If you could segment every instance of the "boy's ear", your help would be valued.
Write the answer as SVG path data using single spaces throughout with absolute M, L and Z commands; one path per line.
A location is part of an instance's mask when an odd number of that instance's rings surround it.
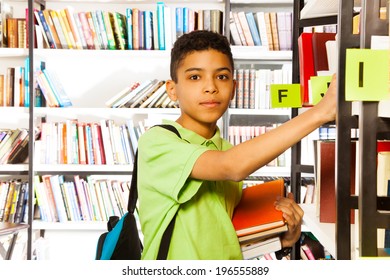
M 175 89 L 175 82 L 172 80 L 167 80 L 166 83 L 166 90 L 169 97 L 172 101 L 177 101 L 177 97 Z

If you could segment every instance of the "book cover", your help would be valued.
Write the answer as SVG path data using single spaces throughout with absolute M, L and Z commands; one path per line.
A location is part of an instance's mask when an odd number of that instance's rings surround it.
M 133 48 L 133 25 L 132 12 L 132 8 L 126 8 L 126 16 L 127 34 L 127 48 L 128 50 L 132 50 Z
M 284 186 L 284 180 L 282 179 L 267 182 L 253 186 L 244 188 L 242 192 L 242 196 L 240 202 L 236 207 L 233 214 L 232 221 L 238 237 L 245 235 L 254 233 L 273 228 L 284 226 L 285 222 L 283 218 L 282 212 L 275 209 L 274 203 L 278 197 L 285 195 Z
M 258 30 L 257 25 L 255 20 L 254 15 L 252 12 L 249 12 L 245 13 L 250 30 L 254 43 L 255 46 L 260 46 L 262 45 L 261 42 L 260 34 Z
M 268 43 L 268 47 L 270 51 L 272 50 L 276 50 L 274 48 L 274 43 L 273 41 L 274 39 L 272 31 L 271 18 L 271 13 L 269 12 L 264 12 L 264 18 L 266 29 L 267 39 Z
M 335 174 L 336 170 L 335 161 L 335 141 L 327 140 L 317 141 L 318 148 L 317 155 L 318 164 L 317 162 L 316 186 L 319 191 L 319 196 L 317 200 L 319 204 L 319 221 L 325 223 L 335 223 L 336 219 L 336 205 Z M 356 142 L 351 142 L 351 153 L 350 166 L 351 170 L 350 175 L 351 184 L 350 188 L 351 194 L 355 194 L 355 181 L 356 159 Z M 351 210 L 351 223 L 354 223 L 354 214 Z
M 242 46 L 247 46 L 248 44 L 245 37 L 243 28 L 240 22 L 240 20 L 238 16 L 238 12 L 232 11 L 232 16 L 237 28 L 238 33 L 241 41 Z
M 309 84 L 310 77 L 315 76 L 314 65 L 313 51 L 312 42 L 313 33 L 303 32 L 298 38 L 298 52 L 299 62 L 300 80 L 302 100 L 304 105 L 308 105 L 309 101 L 309 91 L 308 86 L 309 88 L 308 82 Z
M 271 28 L 273 45 L 273 50 L 278 51 L 280 50 L 279 36 L 278 29 L 278 24 L 277 19 L 276 12 L 271 12 L 269 13 L 270 19 Z
M 326 42 L 335 40 L 336 34 L 337 33 L 315 32 L 314 32 L 312 36 L 313 61 L 315 74 L 318 75 L 319 70 L 320 71 L 328 71 L 329 69 L 326 47 Z
M 253 46 L 255 45 L 250 29 L 246 16 L 244 11 L 241 11 L 237 13 L 238 18 L 243 31 L 243 34 L 245 38 L 248 47 L 249 46 Z
M 83 45 L 81 39 L 81 37 L 79 33 L 79 28 L 78 30 L 75 20 L 74 13 L 74 8 L 70 6 L 67 6 L 64 10 L 67 20 L 69 24 L 69 27 L 72 33 L 75 43 L 76 48 L 79 49 L 83 49 Z
M 166 41 L 166 30 L 165 25 L 171 20 L 168 17 L 166 20 L 165 15 L 165 9 L 169 9 L 165 6 L 164 2 L 158 2 L 157 5 L 157 19 L 158 35 L 159 49 L 161 50 L 165 50 L 167 46 Z
M 242 245 L 241 244 L 241 249 L 243 257 L 243 259 L 253 259 L 272 252 L 275 252 L 281 249 L 281 243 L 279 237 L 273 237 L 266 239 Z
M 266 25 L 264 12 L 260 11 L 258 12 L 256 12 L 256 22 L 258 26 L 258 30 L 260 35 L 261 43 L 261 45 L 267 48 L 267 50 L 270 50 L 269 47 L 267 32 L 267 28 Z
M 61 36 L 63 36 L 62 31 L 63 30 L 56 26 L 52 16 L 53 15 L 51 14 L 56 12 L 48 9 L 44 9 L 46 10 L 43 10 L 43 14 L 51 33 L 55 44 L 55 48 L 60 49 L 61 49 L 66 46 L 64 44 L 61 40 Z
M 59 79 L 58 75 L 53 70 L 43 69 L 43 72 L 51 88 L 60 107 L 68 107 L 72 106 L 72 103 L 63 86 Z
M 229 23 L 231 40 L 233 45 L 242 46 L 242 44 L 238 29 L 233 16 L 233 12 L 231 11 L 230 10 Z

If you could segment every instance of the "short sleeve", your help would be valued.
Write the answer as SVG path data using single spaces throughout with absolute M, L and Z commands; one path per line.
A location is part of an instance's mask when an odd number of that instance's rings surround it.
M 196 161 L 208 148 L 197 144 L 191 144 L 185 140 L 180 138 L 174 133 L 166 129 L 159 127 L 153 127 L 143 134 L 140 138 L 138 144 L 138 185 L 148 191 L 155 191 L 163 195 L 171 198 L 181 204 L 189 200 L 198 190 L 202 183 L 202 180 L 187 180 L 191 172 Z

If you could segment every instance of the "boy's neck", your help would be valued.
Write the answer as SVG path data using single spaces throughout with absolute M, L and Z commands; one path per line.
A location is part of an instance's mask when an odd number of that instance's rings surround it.
M 216 123 L 207 123 L 191 122 L 184 120 L 181 115 L 176 121 L 178 123 L 183 127 L 190 130 L 203 137 L 206 139 L 211 139 L 214 135 L 216 131 L 217 126 Z

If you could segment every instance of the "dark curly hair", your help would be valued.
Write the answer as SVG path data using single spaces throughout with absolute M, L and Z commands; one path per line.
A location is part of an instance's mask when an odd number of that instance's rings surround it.
M 196 51 L 201 51 L 211 49 L 221 52 L 227 56 L 231 64 L 232 70 L 234 69 L 234 63 L 229 41 L 226 37 L 218 33 L 212 31 L 200 30 L 196 30 L 181 36 L 176 40 L 171 51 L 171 56 L 170 71 L 171 79 L 175 82 L 177 82 L 177 74 L 176 72 L 182 60 L 189 54 Z

